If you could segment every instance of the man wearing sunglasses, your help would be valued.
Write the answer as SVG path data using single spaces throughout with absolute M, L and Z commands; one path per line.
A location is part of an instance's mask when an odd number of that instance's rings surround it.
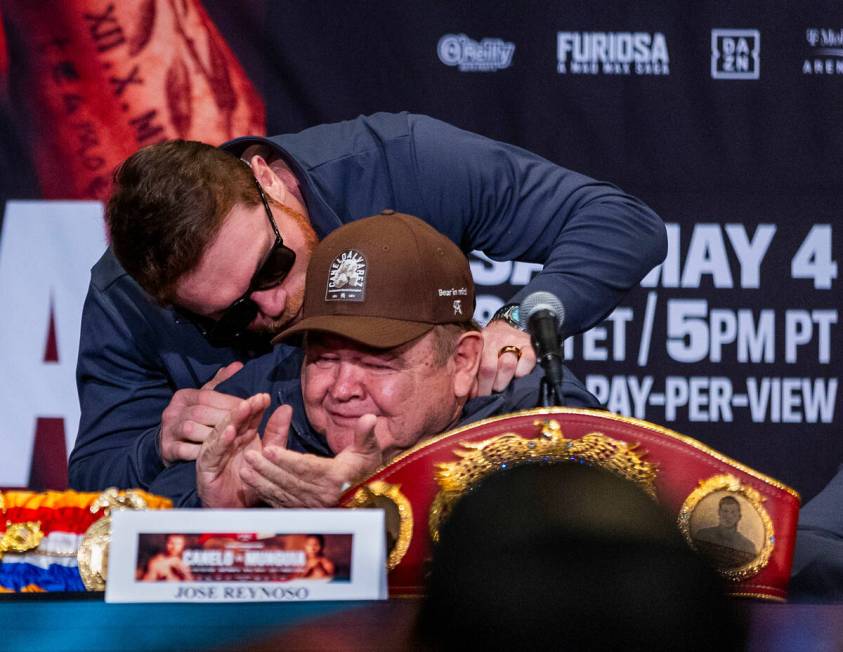
M 486 395 L 529 373 L 535 362 L 526 334 L 517 329 L 510 308 L 531 292 L 542 289 L 558 295 L 567 309 L 563 336 L 580 332 L 598 323 L 667 252 L 663 222 L 644 204 L 613 186 L 567 170 L 516 147 L 461 130 L 428 117 L 405 114 L 379 114 L 272 138 L 241 138 L 216 149 L 199 143 L 171 142 L 142 149 L 121 165 L 107 210 L 111 248 L 95 266 L 84 310 L 77 376 L 81 408 L 80 431 L 70 461 L 70 485 L 91 491 L 112 485 L 146 487 L 173 461 L 194 459 L 208 433 L 232 407 L 233 398 L 212 389 L 245 361 L 269 350 L 270 335 L 297 319 L 301 307 L 307 264 L 316 242 L 343 224 L 388 208 L 419 216 L 466 251 L 479 250 L 496 259 L 541 262 L 545 268 L 483 329 L 484 346 L 474 394 Z
M 260 260 L 245 292 L 225 308 L 209 315 L 193 312 L 183 308 L 182 312 L 193 320 L 212 345 L 225 346 L 245 336 L 250 331 L 262 331 L 271 336 L 277 328 L 291 321 L 297 312 L 297 303 L 288 299 L 280 317 L 273 320 L 256 320 L 259 315 L 266 316 L 252 297 L 257 294 L 273 290 L 283 283 L 295 266 L 297 253 L 285 244 L 275 220 L 268 201 L 259 181 L 255 179 L 254 184 L 274 237 L 271 246 Z M 176 290 L 174 301 L 183 306 L 192 306 L 197 310 L 206 312 L 205 291 L 209 284 L 216 287 L 215 275 L 217 262 L 216 256 L 209 249 L 211 265 L 199 268 L 193 273 L 189 273 Z M 302 247 L 308 252 L 312 250 L 315 237 L 302 215 L 298 214 L 298 221 L 301 226 Z M 293 210 L 283 206 L 282 211 L 289 213 Z

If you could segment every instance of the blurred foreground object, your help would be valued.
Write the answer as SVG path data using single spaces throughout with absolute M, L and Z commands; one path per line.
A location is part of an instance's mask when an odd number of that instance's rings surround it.
M 721 586 L 721 578 L 688 547 L 667 513 L 631 482 L 600 469 L 563 463 L 550 465 L 531 464 L 489 476 L 457 503 L 449 520 L 445 523 L 434 555 L 427 599 L 423 604 L 419 621 L 419 637 L 434 649 L 471 649 L 674 650 L 743 650 L 745 632 Z

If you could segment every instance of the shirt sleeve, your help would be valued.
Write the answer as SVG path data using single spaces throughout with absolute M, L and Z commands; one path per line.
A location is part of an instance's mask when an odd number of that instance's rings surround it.
M 823 490 L 801 508 L 799 518 L 790 585 L 790 597 L 796 601 L 816 602 L 821 601 L 840 601 L 843 597 L 843 505 L 843 466 Z
M 418 187 L 434 226 L 460 244 L 464 251 L 478 249 L 494 260 L 518 260 L 543 264 L 544 270 L 510 300 L 517 303 L 534 291 L 547 291 L 556 295 L 565 306 L 566 316 L 563 331 L 566 336 L 589 329 L 607 316 L 625 294 L 666 256 L 667 242 L 663 221 L 644 203 L 611 185 L 561 167 L 523 149 L 474 134 L 425 116 L 409 116 L 412 153 Z
M 808 545 L 808 541 L 813 537 L 837 541 L 842 554 L 843 550 L 843 465 L 828 484 L 814 497 L 800 509 L 795 555 L 793 569 L 797 570 L 815 556 L 814 546 Z M 843 568 L 843 556 L 839 560 Z
M 196 508 L 203 507 L 196 488 L 196 467 L 195 462 L 179 462 L 168 467 L 158 474 L 150 484 L 149 491 L 153 494 L 170 498 L 173 502 L 173 508 Z
M 174 392 L 160 366 L 156 368 L 157 356 L 140 348 L 127 324 L 128 318 L 143 319 L 137 307 L 127 301 L 119 308 L 92 284 L 84 304 L 77 369 L 77 383 L 81 412 L 79 431 L 69 462 L 69 485 L 77 490 L 94 491 L 112 486 L 148 488 L 148 483 L 164 468 L 158 449 L 158 436 L 161 414 Z

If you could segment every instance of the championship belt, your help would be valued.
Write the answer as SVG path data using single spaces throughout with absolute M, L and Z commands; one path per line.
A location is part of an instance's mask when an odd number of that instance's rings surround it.
M 341 507 L 385 509 L 387 534 L 389 583 L 392 594 L 422 594 L 433 543 L 456 500 L 489 474 L 527 463 L 575 462 L 601 467 L 639 485 L 672 515 L 689 545 L 708 559 L 726 581 L 730 595 L 785 601 L 793 554 L 800 499 L 797 491 L 692 439 L 655 424 L 602 411 L 562 407 L 535 409 L 483 420 L 429 439 L 401 454 L 341 497 Z
M 172 506 L 171 501 L 139 490 L 120 491 L 112 488 L 100 493 L 81 493 L 73 491 L 57 491 L 37 492 L 18 490 L 0 492 L 0 592 L 36 592 L 103 591 L 107 574 L 108 548 L 111 538 L 111 511 L 125 509 L 166 509 Z

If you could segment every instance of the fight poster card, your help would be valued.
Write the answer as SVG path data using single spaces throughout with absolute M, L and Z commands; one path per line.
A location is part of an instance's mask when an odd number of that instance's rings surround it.
M 369 600 L 386 598 L 386 565 L 383 514 L 381 510 L 208 510 L 118 511 L 112 513 L 112 535 L 109 553 L 106 602 L 233 602 L 335 600 Z

